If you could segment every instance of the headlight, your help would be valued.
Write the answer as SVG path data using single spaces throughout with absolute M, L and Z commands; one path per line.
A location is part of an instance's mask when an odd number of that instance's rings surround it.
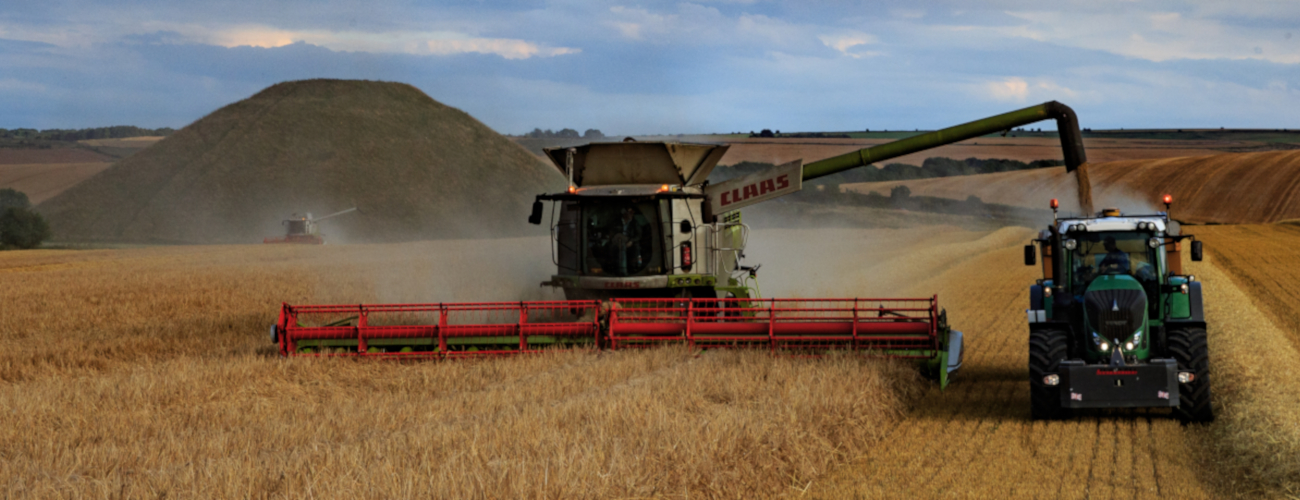
M 1101 351 L 1105 352 L 1110 350 L 1109 344 L 1108 343 L 1103 341 L 1100 346 Z
M 1149 247 L 1153 248 L 1158 248 L 1161 244 L 1161 238 L 1153 237 L 1148 240 Z
M 1073 239 L 1067 239 L 1063 244 L 1067 250 L 1073 250 L 1077 248 L 1077 241 Z
M 1125 351 L 1131 351 L 1140 346 L 1143 337 L 1143 333 L 1141 329 L 1138 329 L 1134 334 L 1124 341 L 1123 345 Z

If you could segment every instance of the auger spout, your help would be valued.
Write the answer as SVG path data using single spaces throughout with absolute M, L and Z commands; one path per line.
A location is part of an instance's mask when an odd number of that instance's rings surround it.
M 1042 104 L 871 147 L 829 158 L 804 164 L 802 172 L 805 181 L 960 141 L 1009 130 L 1016 127 L 1048 119 L 1056 119 L 1067 172 L 1075 172 L 1079 187 L 1079 201 L 1084 214 L 1091 214 L 1093 210 L 1089 182 L 1086 169 L 1087 160 L 1077 116 L 1069 106 L 1055 101 L 1050 101 Z

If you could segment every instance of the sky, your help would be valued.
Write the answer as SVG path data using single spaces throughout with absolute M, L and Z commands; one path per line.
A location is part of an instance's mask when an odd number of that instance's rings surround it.
M 440 102 L 462 109 L 499 132 L 516 135 L 533 129 L 596 128 L 610 135 L 745 132 L 766 128 L 788 131 L 906 130 L 939 128 L 1051 100 L 1071 105 L 1087 128 L 1300 128 L 1300 2 L 1249 0 L 1198 2 L 1106 0 L 1068 1 L 723 1 L 627 3 L 579 0 L 541 2 L 272 0 L 161 1 L 0 0 L 0 128 L 77 128 L 117 125 L 178 128 L 280 81 L 337 77 L 410 83 Z

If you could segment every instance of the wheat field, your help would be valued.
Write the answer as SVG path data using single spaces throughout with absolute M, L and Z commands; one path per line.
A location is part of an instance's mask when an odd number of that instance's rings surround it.
M 281 302 L 366 300 L 421 293 L 427 277 L 398 283 L 413 270 L 431 270 L 450 283 L 465 282 L 485 263 L 507 275 L 500 263 L 535 240 L 495 240 L 490 251 L 471 241 L 361 247 L 241 246 L 0 253 L 0 272 L 6 282 L 0 314 L 0 409 L 8 418 L 0 433 L 0 488 L 6 496 L 121 498 L 286 498 L 503 497 L 556 498 L 764 496 L 801 486 L 866 449 L 897 421 L 926 384 L 912 366 L 876 360 L 774 358 L 759 352 L 690 352 L 680 349 L 609 353 L 562 351 L 526 358 L 446 363 L 398 363 L 362 360 L 280 359 L 273 355 L 266 332 Z M 471 254 L 479 258 L 443 264 L 458 269 L 440 271 L 428 258 Z
M 1218 416 L 1214 424 L 1184 426 L 1159 411 L 1097 413 L 1062 422 L 1029 421 L 1024 308 L 1037 269 L 1020 265 L 1020 248 L 1034 233 L 1024 227 L 972 232 L 947 225 L 904 229 L 767 230 L 754 232 L 749 256 L 766 264 L 762 278 L 767 296 L 926 296 L 936 292 L 953 325 L 968 337 L 966 366 L 946 392 L 919 377 L 910 364 L 844 358 L 792 359 L 751 352 L 689 352 L 678 349 L 605 353 L 559 351 L 532 357 L 480 361 L 404 363 L 274 357 L 266 331 L 281 303 L 555 298 L 536 286 L 549 267 L 531 258 L 545 249 L 545 239 L 467 240 L 391 245 L 319 247 L 235 246 L 0 252 L 0 409 L 9 425 L 0 427 L 0 490 L 8 497 L 169 498 L 701 498 L 805 497 L 1136 498 L 1288 497 L 1300 494 L 1300 427 L 1293 410 L 1300 401 L 1295 348 L 1252 290 L 1219 264 L 1219 251 L 1252 242 L 1226 234 L 1213 241 L 1207 262 L 1187 265 L 1205 284 Z

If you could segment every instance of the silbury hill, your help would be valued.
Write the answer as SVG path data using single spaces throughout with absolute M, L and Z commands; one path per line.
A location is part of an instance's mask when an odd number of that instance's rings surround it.
M 330 80 L 281 82 L 249 98 L 224 107 L 38 206 L 61 241 L 160 243 L 251 243 L 284 233 L 281 221 L 294 213 L 312 212 L 316 217 L 355 206 L 361 210 L 321 223 L 322 234 L 332 242 L 381 242 L 532 234 L 539 229 L 526 223 L 533 195 L 563 190 L 564 180 L 541 160 L 458 109 L 441 104 L 410 85 L 387 82 Z

